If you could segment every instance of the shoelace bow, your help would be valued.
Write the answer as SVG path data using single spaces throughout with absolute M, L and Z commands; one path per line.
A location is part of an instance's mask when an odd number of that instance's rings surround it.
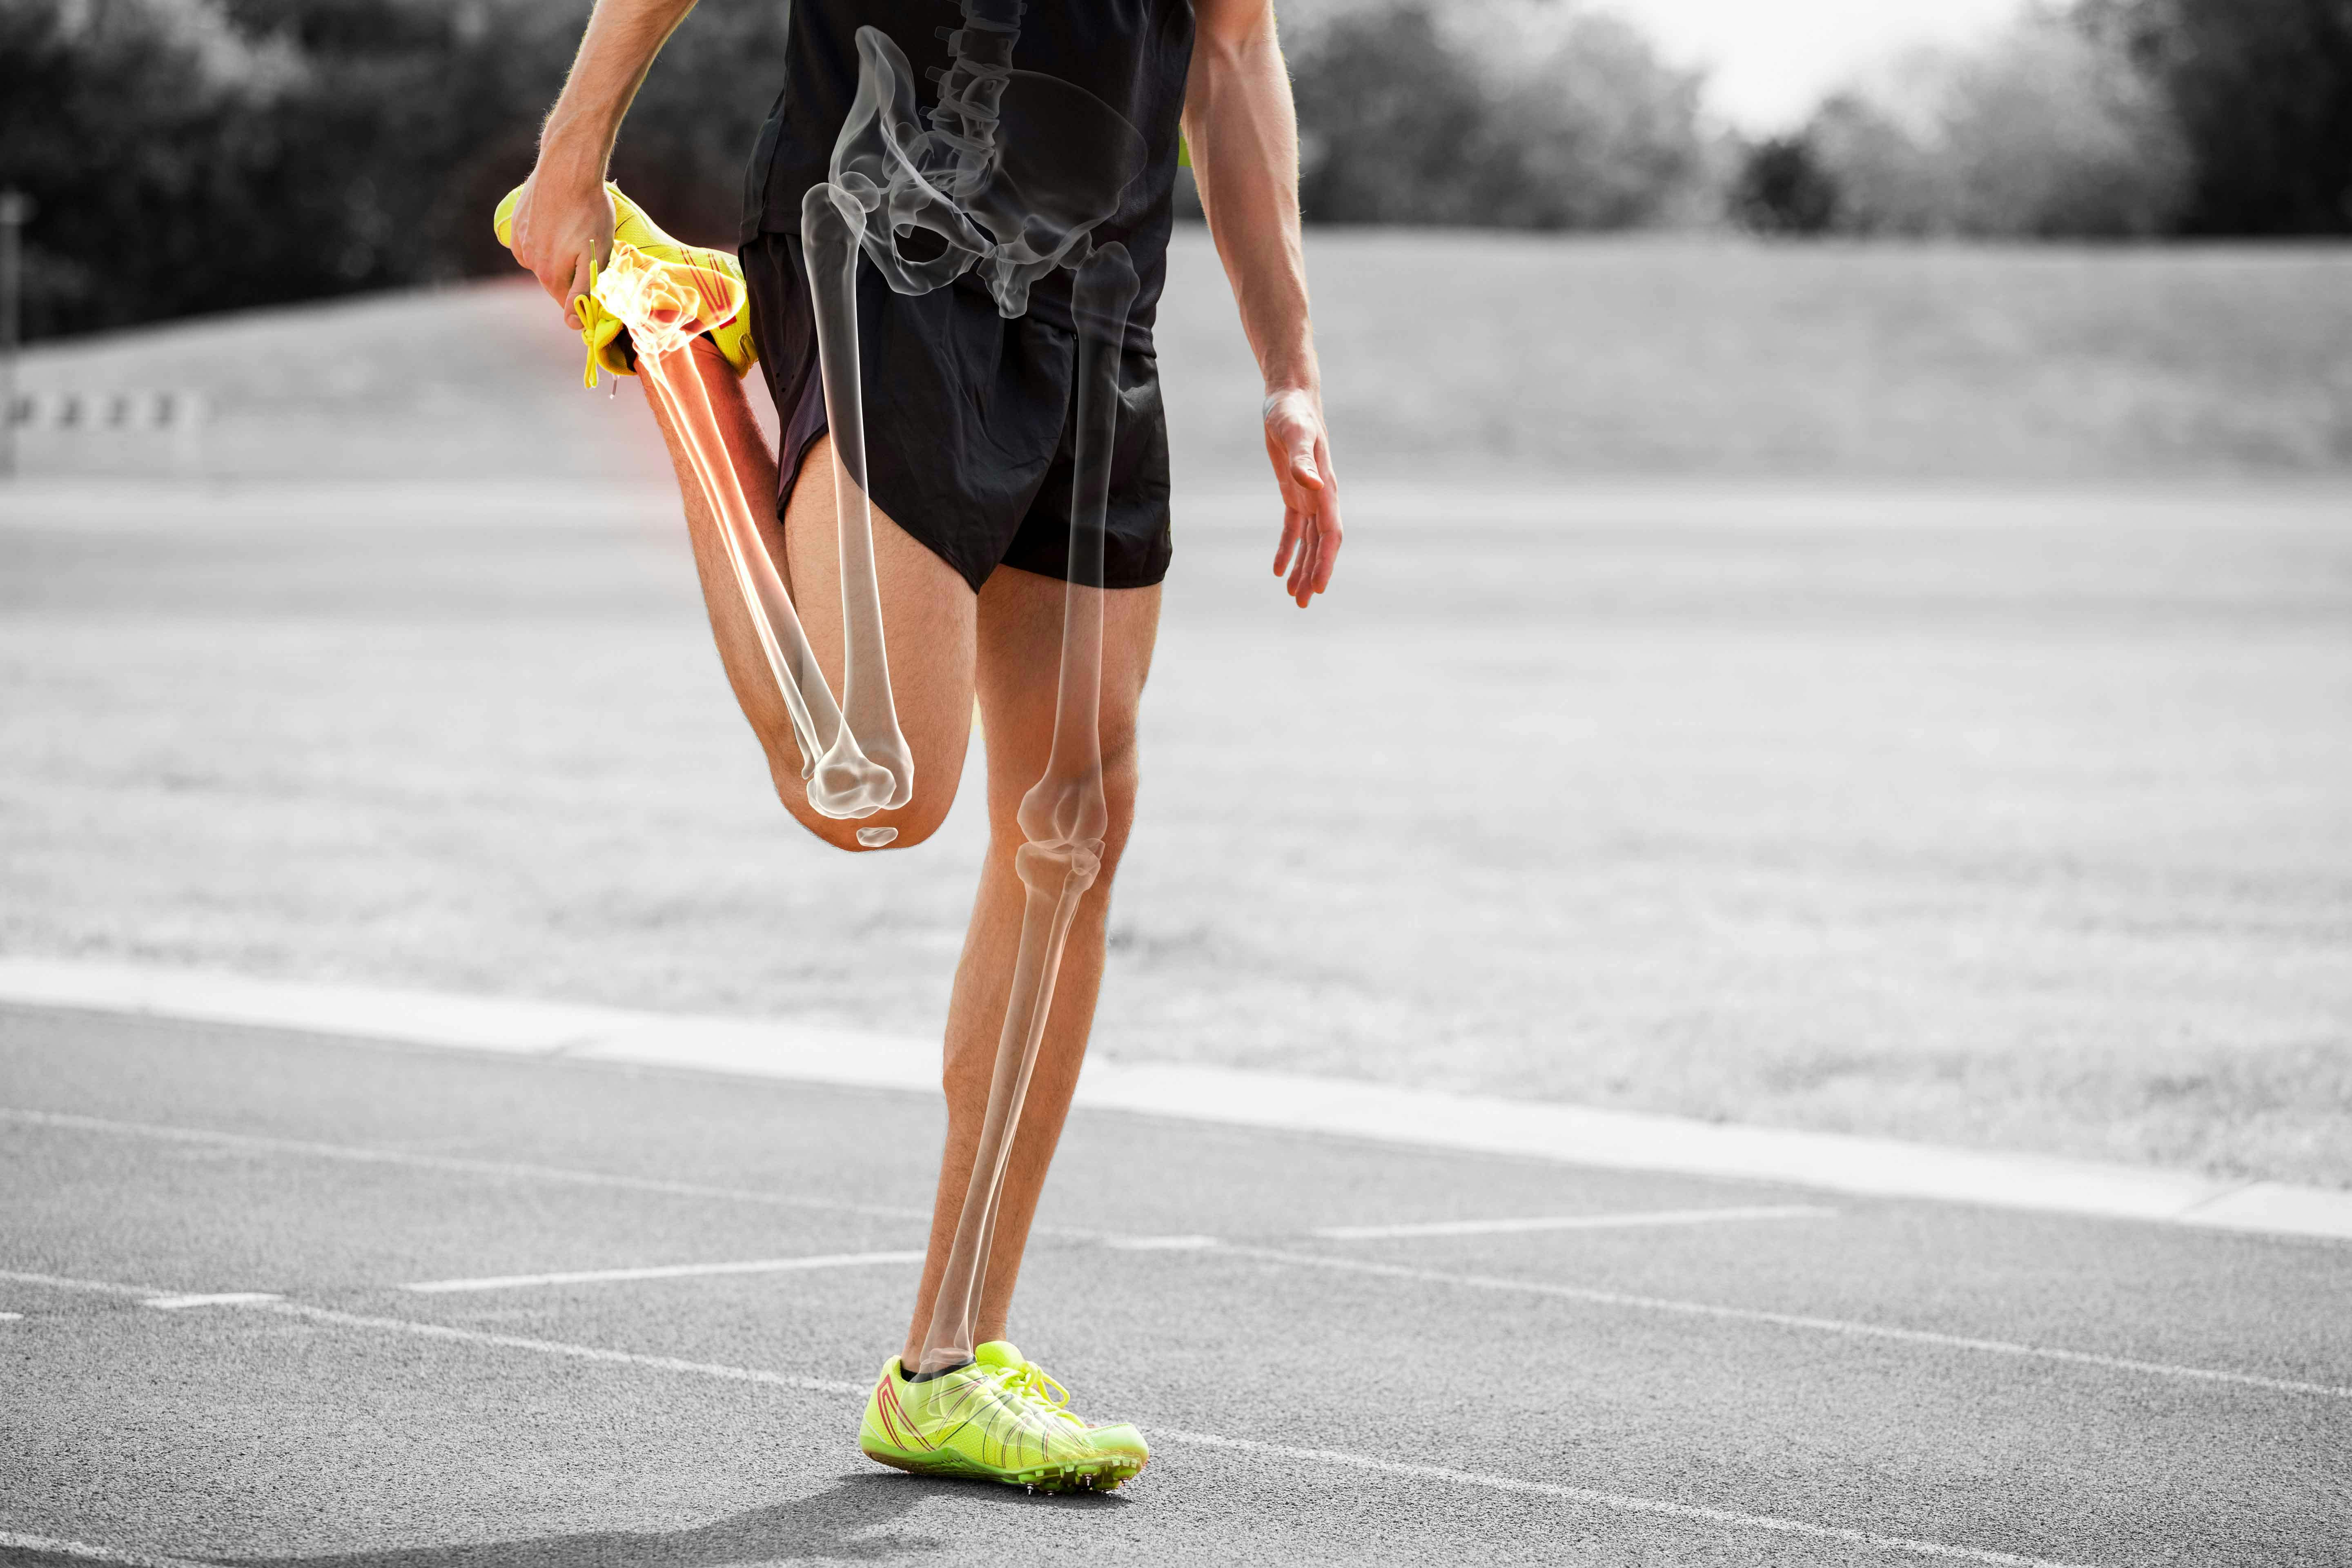
M 596 330 L 608 315 L 594 294 L 598 270 L 596 262 L 593 256 L 589 259 L 588 290 L 572 300 L 574 312 L 582 323 L 582 335 L 585 349 L 584 386 L 592 389 L 599 385 L 600 351 L 604 342 Z
M 1003 1367 L 999 1373 L 1000 1387 L 1026 1400 L 1044 1405 L 1055 1411 L 1063 1411 L 1068 1401 L 1068 1392 L 1033 1361 L 1024 1361 L 1017 1366 Z

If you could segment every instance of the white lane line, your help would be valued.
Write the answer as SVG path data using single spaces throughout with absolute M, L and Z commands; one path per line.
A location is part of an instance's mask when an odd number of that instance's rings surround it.
M 270 1292 L 242 1291 L 150 1297 L 142 1301 L 143 1306 L 159 1310 L 179 1310 L 204 1307 L 253 1305 L 282 1300 L 280 1294 Z
M 1207 1249 L 1223 1245 L 1217 1237 L 1197 1234 L 1149 1237 L 1108 1237 L 1103 1238 L 1102 1245 L 1112 1249 L 1143 1251 L 1169 1250 L 1173 1251 Z
M 870 1392 L 866 1385 L 848 1382 L 796 1376 L 759 1369 L 745 1368 L 415 1321 L 363 1315 L 293 1302 L 266 1304 L 261 1310 L 322 1323 L 491 1347 L 520 1350 L 545 1355 L 831 1394 L 861 1397 Z
M 217 1564 L 171 1555 L 101 1546 L 77 1541 L 0 1530 L 0 1549 L 26 1552 L 72 1558 L 124 1568 L 218 1568 Z
M 1075 1103 L 1163 1118 L 1324 1133 L 1410 1146 L 1533 1157 L 1581 1168 L 1625 1169 L 1775 1183 L 1827 1191 L 2172 1224 L 2242 1233 L 2352 1240 L 2352 1192 L 2027 1154 L 1922 1145 L 1885 1138 L 1700 1121 L 1689 1118 L 1192 1064 L 1101 1061 L 1089 1066 Z M 198 1018 L 311 1031 L 288 1039 L 335 1044 L 335 1031 L 439 1046 L 601 1060 L 759 1079 L 830 1083 L 936 1094 L 937 1041 L 759 1020 L 659 1016 L 613 1009 L 308 984 L 108 963 L 0 956 L 0 1004 Z
M 1710 1523 L 2002 1568 L 2083 1568 L 2074 1564 L 2026 1555 L 1897 1536 L 1731 1510 L 1328 1450 L 1310 1449 L 1154 1426 L 1158 1436 L 1175 1442 L 1323 1464 L 1484 1489 L 1543 1496 L 1618 1510 Z M 806 1377 L 443 1324 L 352 1313 L 280 1300 L 254 1301 L 257 1310 L 333 1325 L 740 1383 L 854 1397 L 868 1393 L 864 1384 Z M 152 1563 L 158 1568 L 192 1568 L 180 1559 L 96 1558 L 128 1563 Z M 79 1280 L 81 1287 L 125 1294 L 146 1294 L 142 1288 Z
M 160 1310 L 175 1310 L 211 1306 L 242 1306 L 274 1302 L 282 1299 L 278 1293 L 249 1291 L 203 1293 L 174 1293 L 159 1288 L 24 1271 L 0 1270 L 0 1280 L 56 1289 L 110 1295 L 136 1300 L 143 1306 Z M 0 1313 L 0 1317 L 20 1317 L 15 1313 Z
M 19 1005 L 60 1006 L 231 1025 L 242 1025 L 449 1047 L 527 1054 L 551 1052 L 586 1038 L 645 1025 L 651 1016 L 611 1008 L 329 983 L 298 981 L 114 962 L 0 958 L 0 994 Z
M 24 1314 L 12 1311 L 0 1311 L 0 1321 L 23 1321 Z
M 2352 1387 L 2336 1385 L 1874 1323 L 1617 1291 L 1595 1288 L 1424 1268 L 1232 1244 L 1221 1253 L 1288 1265 L 1324 1268 L 1462 1288 L 1536 1295 L 1601 1305 L 1770 1325 L 1799 1330 L 2083 1365 L 2179 1379 L 2224 1384 L 2290 1394 L 2352 1400 Z
M 898 1250 L 697 1264 L 659 1266 L 423 1281 L 401 1285 L 400 1289 L 419 1294 L 457 1293 L 551 1286 L 678 1279 L 707 1276 L 753 1275 L 922 1261 L 926 1254 L 919 1250 Z
M 64 1290 L 107 1294 L 142 1300 L 164 1296 L 172 1293 L 159 1288 L 24 1271 L 0 1270 L 0 1280 Z
M 1430 1465 L 1387 1460 L 1332 1450 L 1311 1449 L 1154 1426 L 1151 1436 L 1168 1440 L 1318 1465 L 1333 1465 L 1423 1480 L 1553 1498 L 1613 1510 L 1706 1522 L 1939 1559 L 2011 1568 L 2084 1568 L 2079 1564 L 2001 1551 L 1964 1546 L 1708 1506 Z
M 929 1222 L 929 1211 L 537 1164 L 432 1154 L 164 1124 L 125 1121 L 92 1116 L 0 1107 L 0 1121 L 28 1125 L 368 1163 L 510 1179 L 531 1180 L 798 1208 L 856 1213 L 879 1217 Z
M 1310 1234 L 1325 1239 L 1351 1240 L 1457 1237 L 1572 1230 L 1633 1228 L 1773 1220 L 1835 1218 L 1838 1211 L 1822 1206 L 1783 1205 L 1493 1219 L 1320 1227 Z
M 1591 1506 L 2003 1568 L 2084 1568 L 2080 1564 L 1713 1507 L 1326 1450 L 1299 1448 L 1213 1435 L 1154 1427 L 1154 1435 L 1171 1441 L 1478 1489 L 1542 1496 Z M 511 1349 L 572 1359 L 856 1397 L 869 1392 L 864 1384 L 789 1376 L 764 1371 L 390 1318 L 371 1317 L 282 1301 L 263 1310 L 338 1325 Z
M 2112 1370 L 2352 1400 L 2352 1388 L 1877 1324 L 1480 1275 L 1448 1273 L 1402 1266 L 1215 1242 L 1215 1238 L 1183 1238 L 1188 1245 L 1205 1239 L 1223 1251 L 1282 1263 L 2102 1367 Z M 819 1199 L 562 1168 L 392 1152 L 67 1114 L 0 1108 L 0 1121 L 355 1160 L 789 1206 L 859 1207 L 864 1213 L 929 1219 L 919 1211 L 831 1205 Z M 167 1295 L 156 1288 L 118 1287 L 35 1274 L 0 1272 L 0 1279 L 58 1288 L 110 1290 L 124 1295 Z M 1033 1227 L 1037 1234 L 1055 1234 L 1043 1226 Z

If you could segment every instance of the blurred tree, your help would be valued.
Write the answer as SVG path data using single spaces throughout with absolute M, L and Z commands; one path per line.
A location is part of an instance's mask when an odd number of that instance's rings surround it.
M 560 74 L 566 47 L 540 5 L 459 6 L 423 0 L 0 0 L 0 179 L 31 191 L 41 208 L 28 233 L 28 327 L 36 336 L 112 327 L 184 313 L 263 304 L 449 276 L 463 265 L 462 232 L 486 226 L 468 176 L 483 157 L 505 152 L 503 176 L 528 167 L 531 130 Z
M 2185 143 L 2191 169 L 2181 228 L 2206 236 L 2352 233 L 2352 0 L 2086 0 L 2086 16 L 2097 29 L 2120 40 L 2167 97 Z
M 1706 147 L 1697 124 L 1698 78 L 1664 66 L 1643 36 L 1612 16 L 1574 6 L 1437 6 L 1425 0 L 1389 0 L 1388 4 L 1337 15 L 1297 41 L 1291 62 L 1301 129 L 1302 205 L 1310 219 L 1339 222 L 1470 225 L 1542 229 L 1623 227 L 1655 220 L 1672 211 L 1703 176 Z
M 1300 132 L 1302 210 L 1312 220 L 1362 223 L 1459 224 L 1469 221 L 1474 206 L 1469 175 L 1488 105 L 1475 66 L 1444 37 L 1429 7 L 1409 2 L 1339 18 L 1291 61 Z
M 2150 237 L 2168 231 L 2180 207 L 2188 173 L 2180 139 L 2160 94 L 2100 33 L 2053 13 L 2032 13 L 1977 51 L 1914 53 L 1871 83 L 1838 94 L 1824 103 L 1801 136 L 1837 194 L 1833 227 L 1844 232 L 2032 238 Z
M 782 84 L 787 8 L 784 4 L 718 0 L 698 5 L 667 42 L 630 110 L 614 160 L 613 177 L 658 213 L 665 226 L 690 241 L 734 247 L 743 206 L 747 162 Z
M 38 203 L 38 218 L 26 233 L 26 321 L 28 336 L 115 324 L 196 307 L 201 301 L 259 297 L 250 273 L 293 274 L 297 287 L 323 287 L 329 279 L 276 235 L 252 232 L 252 193 L 268 186 L 283 163 L 283 145 L 257 125 L 281 100 L 304 89 L 302 65 L 289 49 L 251 44 L 213 6 L 158 0 L 0 0 L 0 182 L 27 190 Z
M 27 331 L 37 336 L 511 268 L 488 222 L 497 198 L 530 171 L 539 122 L 562 80 L 588 0 L 0 0 L 0 179 L 36 196 L 40 216 L 27 231 Z M 614 161 L 614 173 L 688 236 L 730 244 L 741 199 L 743 163 L 775 89 L 783 17 L 773 5 L 703 6 L 674 37 L 642 90 Z
M 284 42 L 305 64 L 308 90 L 280 101 L 272 119 L 289 146 L 278 203 L 282 216 L 340 234 L 331 260 L 340 289 L 428 282 L 488 268 L 500 260 L 486 218 L 498 195 L 529 172 L 539 119 L 558 87 L 586 4 L 494 4 L 474 0 L 225 0 L 240 31 Z
M 1701 75 L 1666 67 L 1645 35 L 1610 13 L 1573 9 L 1561 19 L 1549 51 L 1501 52 L 1491 67 L 1507 84 L 1486 124 L 1481 185 L 1487 222 L 1530 228 L 1621 228 L 1654 221 L 1671 213 L 1707 171 L 1699 125 Z
M 1769 138 L 1748 149 L 1741 162 L 1731 195 L 1734 214 L 1745 226 L 1760 233 L 1811 235 L 1832 229 L 1838 216 L 1839 192 L 1836 180 L 1825 167 L 1810 134 Z
M 1959 230 L 1974 234 L 2018 237 L 2147 237 L 2168 230 L 2180 207 L 2188 170 L 2178 132 L 2163 100 L 2124 55 L 2069 17 L 2032 15 L 1982 51 L 1955 62 L 1942 110 L 1942 134 Z

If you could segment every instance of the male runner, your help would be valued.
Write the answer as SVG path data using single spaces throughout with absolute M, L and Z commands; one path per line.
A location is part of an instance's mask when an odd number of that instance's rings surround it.
M 1264 433 L 1285 510 L 1273 568 L 1301 608 L 1328 585 L 1342 536 L 1300 257 L 1294 110 L 1269 0 L 1026 0 L 1014 65 L 1080 86 L 1127 117 L 1149 148 L 1145 170 L 1093 239 L 1125 244 L 1141 278 L 1118 374 L 1121 397 L 1108 512 L 1100 732 L 1110 816 L 1099 873 L 1071 931 L 1004 1184 L 971 1363 L 925 1376 L 913 1371 L 962 1205 L 988 1095 L 1024 907 L 1016 807 L 1045 770 L 1055 721 L 1071 495 L 1073 333 L 1067 271 L 1041 280 L 1024 316 L 1006 321 L 973 277 L 922 297 L 894 296 L 870 266 L 860 265 L 858 310 L 877 564 L 899 721 L 919 766 L 912 801 L 857 822 L 826 819 L 807 804 L 793 733 L 677 431 L 667 428 L 709 617 L 726 672 L 788 811 L 825 843 L 854 851 L 859 827 L 895 827 L 897 848 L 922 843 L 947 815 L 960 777 L 976 695 L 983 723 L 991 838 L 947 1018 L 943 1081 L 950 1112 L 929 1250 L 903 1354 L 885 1363 L 860 1429 L 866 1453 L 904 1468 L 1052 1487 L 1119 1485 L 1149 1457 L 1131 1426 L 1090 1426 L 1067 1412 L 1060 1388 L 1001 1338 L 1028 1229 L 1081 1064 L 1101 977 L 1108 889 L 1130 825 L 1138 779 L 1135 725 L 1171 551 L 1167 447 L 1150 331 L 1164 276 L 1181 122 L 1213 237 L 1265 380 Z M 856 29 L 880 27 L 919 68 L 945 63 L 955 0 L 790 0 L 782 91 L 753 155 L 739 254 L 751 319 L 694 343 L 694 356 L 746 494 L 777 498 L 762 535 L 835 689 L 844 677 L 834 495 L 801 227 L 803 193 L 822 180 L 856 86 Z M 688 254 L 603 179 L 622 118 L 656 53 L 695 0 L 598 0 L 528 183 L 500 213 L 500 231 L 606 368 L 628 373 L 626 337 L 584 297 L 616 235 L 665 260 Z M 782 453 L 769 451 L 738 379 L 757 359 L 782 422 Z M 693 259 L 733 269 L 737 258 L 694 250 Z

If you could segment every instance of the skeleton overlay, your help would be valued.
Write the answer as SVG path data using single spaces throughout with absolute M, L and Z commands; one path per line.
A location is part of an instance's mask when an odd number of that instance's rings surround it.
M 961 0 L 962 27 L 940 30 L 954 64 L 933 72 L 939 104 L 919 120 L 912 69 L 895 43 L 872 26 L 858 29 L 859 89 L 835 147 L 828 181 L 807 191 L 801 216 L 834 461 L 845 638 L 845 686 L 837 706 L 758 533 L 697 374 L 685 358 L 694 337 L 743 308 L 730 279 L 731 310 L 713 307 L 710 284 L 621 246 L 595 287 L 599 300 L 628 326 L 649 384 L 681 434 L 792 722 L 812 805 L 829 817 L 863 818 L 911 799 L 914 766 L 892 704 L 867 498 L 856 308 L 857 260 L 862 253 L 898 293 L 924 294 L 974 271 L 1007 319 L 1024 313 L 1034 284 L 1059 268 L 1074 271 L 1071 308 L 1076 337 L 1076 458 L 1059 685 L 1049 763 L 1017 814 L 1025 840 L 1015 864 L 1028 896 L 986 1113 L 959 1225 L 915 1371 L 938 1372 L 969 1359 L 1003 1179 L 1045 1023 L 1065 942 L 1083 896 L 1097 877 L 1108 818 L 1099 741 L 1104 521 L 1118 404 L 1118 363 L 1138 279 L 1124 246 L 1091 241 L 1144 163 L 1144 141 L 1117 110 L 1070 83 L 1010 65 L 1024 0 Z M 859 842 L 875 847 L 893 835 L 886 826 L 859 830 Z

